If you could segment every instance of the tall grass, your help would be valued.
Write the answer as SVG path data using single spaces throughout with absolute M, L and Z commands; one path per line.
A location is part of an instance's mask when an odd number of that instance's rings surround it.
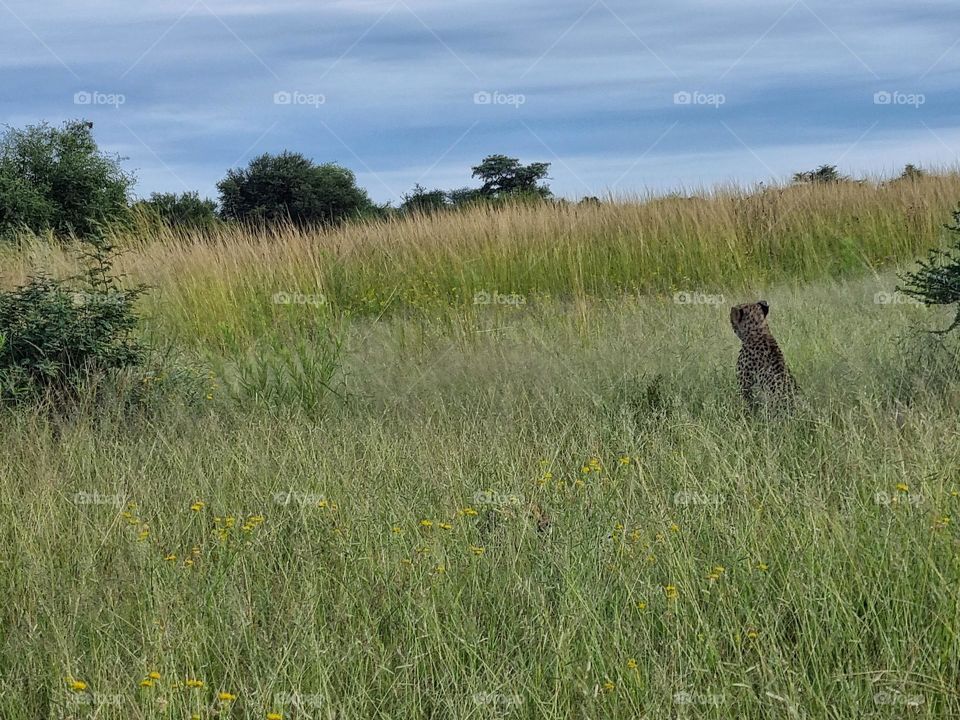
M 134 250 L 123 265 L 132 278 L 155 286 L 153 313 L 165 322 L 164 333 L 205 343 L 252 339 L 279 320 L 272 298 L 278 291 L 322 298 L 336 313 L 377 317 L 400 311 L 421 311 L 447 304 L 471 305 L 477 292 L 517 294 L 525 298 L 617 297 L 625 293 L 672 293 L 679 290 L 746 289 L 781 282 L 847 276 L 910 261 L 938 240 L 939 229 L 960 198 L 960 175 L 952 173 L 890 183 L 813 184 L 753 189 L 724 188 L 696 197 L 619 198 L 598 206 L 558 205 L 519 205 L 357 224 L 324 231 L 286 227 L 254 232 L 233 225 L 202 236 L 155 230 L 117 240 Z M 25 252 L 3 252 L 3 283 L 19 280 L 33 263 L 67 272 L 70 259 L 44 241 Z

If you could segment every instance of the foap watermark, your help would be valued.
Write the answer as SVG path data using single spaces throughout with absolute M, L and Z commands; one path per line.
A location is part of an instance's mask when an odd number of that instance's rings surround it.
M 296 90 L 289 91 L 285 90 L 274 92 L 273 99 L 274 105 L 291 106 L 310 106 L 317 109 L 326 103 L 326 99 L 325 95 L 318 93 L 309 93 Z
M 908 695 L 898 690 L 877 692 L 873 697 L 874 704 L 888 706 L 892 705 L 906 707 L 917 708 L 925 703 L 925 698 L 921 695 Z
M 272 497 L 274 503 L 278 505 L 285 506 L 292 504 L 303 506 L 312 505 L 317 505 L 325 501 L 325 497 L 319 494 L 295 491 L 282 491 L 274 493 Z
M 890 493 L 883 491 L 877 491 L 874 496 L 874 503 L 881 506 L 896 506 L 905 504 L 913 507 L 917 507 L 925 502 L 923 494 L 906 491 L 899 491 L 895 493 Z
M 121 496 L 118 494 L 103 494 L 95 491 L 93 492 L 80 491 L 75 493 L 72 498 L 73 503 L 77 505 L 108 505 L 118 508 L 122 507 L 123 503 Z
M 72 294 L 72 301 L 75 306 L 90 306 L 99 305 L 103 306 L 112 305 L 121 305 L 127 303 L 127 297 L 124 293 L 115 291 L 101 292 L 95 292 L 77 291 Z
M 899 291 L 890 292 L 888 291 L 882 291 L 875 294 L 873 299 L 875 304 L 880 305 L 904 305 L 908 304 L 917 305 L 923 305 L 923 303 L 918 299 Z
M 109 93 L 98 91 L 79 91 L 73 94 L 73 101 L 75 105 L 94 106 L 109 106 L 117 109 L 126 103 L 126 95 L 119 93 Z
M 474 703 L 497 714 L 506 714 L 515 708 L 521 706 L 521 699 L 519 695 L 515 694 L 511 694 L 488 692 L 477 692 L 472 695 Z
M 692 506 L 719 506 L 726 502 L 726 497 L 721 494 L 682 490 L 675 493 L 673 497 L 673 501 L 675 505 L 683 507 Z
M 873 104 L 878 105 L 909 106 L 918 108 L 926 102 L 925 94 L 919 93 L 907 93 L 900 91 L 879 90 L 873 94 Z
M 514 293 L 505 294 L 494 290 L 492 293 L 485 290 L 480 290 L 475 293 L 473 297 L 473 305 L 504 305 L 518 307 L 526 304 L 527 301 L 525 296 Z
M 725 297 L 721 294 L 710 294 L 698 291 L 680 291 L 673 294 L 673 303 L 680 305 L 707 305 L 718 306 L 725 304 Z
M 123 703 L 123 696 L 120 694 L 113 694 L 86 692 L 71 694 L 67 696 L 67 704 L 77 706 L 81 706 L 93 708 L 102 707 L 120 707 Z
M 479 91 L 473 94 L 473 102 L 477 105 L 503 105 L 512 106 L 517 109 L 526 103 L 526 97 L 522 94 L 511 94 L 498 91 Z
M 282 291 L 275 293 L 272 297 L 272 303 L 279 305 L 309 305 L 318 307 L 326 304 L 326 296 L 322 293 L 305 294 L 298 292 L 289 292 Z
M 273 704 L 279 708 L 288 708 L 296 710 L 319 709 L 324 705 L 323 697 L 321 694 L 299 693 L 279 693 L 273 696 Z
M 707 93 L 695 90 L 691 91 L 684 90 L 673 93 L 673 104 L 679 105 L 712 106 L 710 107 L 718 108 L 726 102 L 725 94 L 719 93 Z
M 705 692 L 677 691 L 673 697 L 674 703 L 678 705 L 709 705 L 718 706 L 722 704 L 724 699 L 722 694 L 718 694 Z
M 490 490 L 479 490 L 473 494 L 473 502 L 478 505 L 519 506 L 524 505 L 524 497 L 522 494 L 506 493 L 500 493 Z

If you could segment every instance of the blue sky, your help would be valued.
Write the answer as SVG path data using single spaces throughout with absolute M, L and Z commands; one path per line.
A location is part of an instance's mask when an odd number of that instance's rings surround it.
M 101 147 L 124 156 L 139 178 L 137 193 L 194 190 L 216 198 L 215 184 L 229 168 L 241 166 L 259 153 L 291 149 L 320 161 L 336 161 L 352 169 L 375 200 L 395 202 L 417 182 L 430 188 L 471 186 L 470 167 L 492 152 L 551 163 L 551 187 L 562 196 L 628 194 L 780 179 L 827 162 L 855 175 L 893 173 L 905 164 L 954 165 L 960 148 L 960 15 L 951 1 L 850 0 L 846 2 L 675 0 L 657 5 L 627 0 L 348 0 L 319 3 L 296 0 L 172 0 L 156 3 L 0 0 L 2 117 L 13 126 L 80 117 L 91 119 Z

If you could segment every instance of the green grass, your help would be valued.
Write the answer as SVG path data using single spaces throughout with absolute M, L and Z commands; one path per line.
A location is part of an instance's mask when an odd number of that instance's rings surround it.
M 960 351 L 913 330 L 946 325 L 950 315 L 906 304 L 877 304 L 874 294 L 894 288 L 895 276 L 779 283 L 768 289 L 771 325 L 804 392 L 800 409 L 790 418 L 745 417 L 734 387 L 736 340 L 729 326 L 728 305 L 756 297 L 751 279 L 681 287 L 726 295 L 718 304 L 676 304 L 670 296 L 574 292 L 566 300 L 531 294 L 521 307 L 434 302 L 426 310 L 371 316 L 306 305 L 270 306 L 250 293 L 284 290 L 274 276 L 223 272 L 228 256 L 203 284 L 203 273 L 158 266 L 150 332 L 181 339 L 198 369 L 212 372 L 196 404 L 177 402 L 180 387 L 161 375 L 157 405 L 149 414 L 118 407 L 64 420 L 25 410 L 4 413 L 0 459 L 2 638 L 0 649 L 0 718 L 264 718 L 273 711 L 287 718 L 732 718 L 940 718 L 960 714 L 959 592 Z M 152 688 L 138 685 L 153 670 L 161 675 Z M 545 533 L 536 528 L 539 509 L 550 517 Z M 84 681 L 86 690 L 71 691 L 67 676 Z M 181 687 L 186 678 L 203 680 L 203 688 Z M 242 315 L 248 301 L 266 310 Z

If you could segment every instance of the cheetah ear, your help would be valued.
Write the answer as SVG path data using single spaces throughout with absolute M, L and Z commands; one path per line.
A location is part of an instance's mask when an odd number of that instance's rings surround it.
M 769 304 L 765 300 L 761 300 L 757 303 L 762 310 L 764 316 L 767 317 L 769 310 Z

